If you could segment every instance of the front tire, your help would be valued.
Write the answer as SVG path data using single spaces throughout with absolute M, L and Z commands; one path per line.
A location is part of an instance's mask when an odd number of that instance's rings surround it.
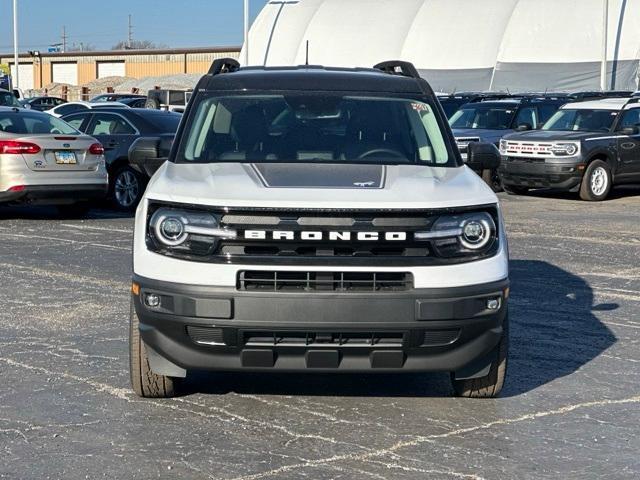
M 113 179 L 112 194 L 114 203 L 117 209 L 127 212 L 135 210 L 144 193 L 145 181 L 142 175 L 130 166 L 126 165 L 118 169 L 115 173 Z
M 504 385 L 507 370 L 509 338 L 509 321 L 507 315 L 504 320 L 502 338 L 493 353 L 494 357 L 488 375 L 484 377 L 474 379 L 458 380 L 455 379 L 455 374 L 451 373 L 451 379 L 454 392 L 456 396 L 470 398 L 494 398 L 498 397 Z
M 139 320 L 132 301 L 130 308 L 130 333 L 129 337 L 130 349 L 130 376 L 132 388 L 137 395 L 144 398 L 170 398 L 176 396 L 179 379 L 153 373 L 150 367 L 146 347 L 143 341 L 140 337 L 139 326 Z
M 595 160 L 588 165 L 584 174 L 580 190 L 580 199 L 587 201 L 602 201 L 607 198 L 611 190 L 613 181 L 612 176 L 611 169 L 607 163 L 601 160 Z

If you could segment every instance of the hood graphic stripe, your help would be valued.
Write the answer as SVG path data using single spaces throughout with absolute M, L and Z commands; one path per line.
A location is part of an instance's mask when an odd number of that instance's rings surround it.
M 322 164 L 308 163 L 304 164 L 282 163 L 255 163 L 250 165 L 265 188 L 307 188 L 330 189 L 381 189 L 385 187 L 387 169 L 385 165 L 376 165 L 366 164 L 362 165 L 346 164 Z

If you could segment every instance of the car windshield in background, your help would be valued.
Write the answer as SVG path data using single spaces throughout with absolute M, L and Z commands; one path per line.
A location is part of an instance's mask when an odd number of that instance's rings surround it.
M 155 114 L 146 116 L 145 119 L 155 127 L 159 131 L 163 133 L 174 133 L 177 131 L 182 115 L 176 113 L 164 112 L 160 112 Z
M 449 122 L 452 128 L 465 129 L 478 129 L 501 130 L 506 130 L 511 128 L 517 108 L 516 106 L 493 106 L 489 107 L 479 104 L 476 106 L 467 106 L 457 111 L 451 118 Z
M 20 107 L 22 106 L 18 100 L 16 98 L 11 92 L 0 92 L 0 106 L 16 107 Z
M 211 97 L 202 99 L 190 116 L 186 131 L 190 133 L 181 144 L 178 161 L 207 163 L 223 161 L 280 162 L 334 162 L 396 164 L 426 164 L 442 166 L 455 166 L 455 157 L 449 154 L 442 132 L 431 105 L 415 100 L 369 97 L 345 96 L 330 94 L 314 95 L 293 93 L 288 95 Z
M 55 134 L 72 135 L 80 135 L 80 133 L 64 121 L 45 113 L 29 112 L 23 110 L 19 112 L 0 112 L 0 132 L 25 135 Z
M 617 115 L 617 111 L 607 110 L 569 109 L 564 109 L 559 111 L 543 126 L 542 130 L 561 131 L 582 131 L 607 132 L 610 130 Z

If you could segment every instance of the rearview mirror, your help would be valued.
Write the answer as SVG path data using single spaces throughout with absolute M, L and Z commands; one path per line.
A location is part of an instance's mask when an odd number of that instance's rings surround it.
M 620 132 L 622 135 L 626 135 L 631 136 L 640 134 L 640 128 L 637 126 L 633 126 L 631 127 L 627 127 L 623 128 Z
M 167 159 L 169 155 L 174 138 L 174 136 L 165 136 L 161 137 L 142 137 L 136 140 L 131 146 L 128 153 L 129 163 L 135 168 L 151 177 Z
M 533 129 L 532 125 L 531 125 L 527 123 L 524 123 L 517 126 L 516 131 L 520 132 L 529 131 Z
M 495 145 L 488 143 L 470 143 L 468 146 L 468 154 L 467 165 L 473 170 L 477 172 L 481 172 L 484 170 L 495 170 L 500 166 L 501 160 L 500 152 Z

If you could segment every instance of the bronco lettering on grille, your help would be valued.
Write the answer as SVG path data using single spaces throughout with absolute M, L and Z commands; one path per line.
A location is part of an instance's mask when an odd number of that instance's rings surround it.
M 395 242 L 407 240 L 407 232 L 387 232 L 365 231 L 358 232 L 342 231 L 331 231 L 327 232 L 317 231 L 301 231 L 297 232 L 291 231 L 275 231 L 253 230 L 246 230 L 243 235 L 244 239 L 253 240 L 271 240 L 294 241 L 298 240 L 305 241 L 350 241 L 354 240 L 361 241 L 378 241 L 382 240 Z

